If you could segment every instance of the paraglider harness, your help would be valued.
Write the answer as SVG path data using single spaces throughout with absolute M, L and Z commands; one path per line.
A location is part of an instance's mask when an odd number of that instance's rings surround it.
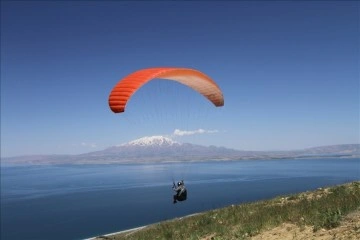
M 187 199 L 187 191 L 184 185 L 184 181 L 183 180 L 179 182 L 178 181 L 177 187 L 174 181 L 173 184 L 173 189 L 176 193 L 173 197 L 173 203 L 176 203 L 178 201 L 183 201 Z

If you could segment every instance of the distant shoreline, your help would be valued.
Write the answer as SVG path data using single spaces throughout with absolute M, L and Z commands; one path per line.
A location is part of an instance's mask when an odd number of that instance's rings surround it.
M 360 155 L 352 155 L 341 154 L 337 155 L 319 155 L 296 156 L 270 157 L 246 158 L 248 157 L 240 158 L 216 158 L 210 159 L 172 160 L 152 160 L 154 161 L 146 160 L 138 160 L 116 161 L 108 161 L 101 159 L 96 161 L 92 161 L 86 162 L 87 161 L 79 162 L 47 162 L 35 161 L 17 162 L 15 163 L 7 161 L 3 162 L 1 158 L 0 165 L 2 167 L 30 166 L 51 166 L 72 165 L 76 166 L 87 165 L 116 165 L 137 164 L 141 165 L 148 164 L 187 163 L 217 162 L 238 161 L 245 161 L 268 160 L 298 160 L 305 159 L 303 160 L 318 159 L 327 159 L 325 158 L 334 159 L 338 158 L 343 159 L 355 159 L 360 158 Z
M 126 164 L 137 163 L 141 164 L 154 163 L 198 162 L 209 161 L 228 161 L 251 160 L 293 159 L 324 158 L 360 158 L 360 144 L 347 144 L 318 147 L 300 150 L 286 151 L 252 151 L 228 149 L 223 147 L 209 146 L 209 147 L 187 143 L 186 144 L 162 145 L 156 145 L 136 146 L 128 145 L 113 147 L 99 151 L 73 155 L 32 155 L 2 158 L 1 156 L 1 165 L 41 165 L 64 164 L 74 164 L 78 165 L 87 164 Z

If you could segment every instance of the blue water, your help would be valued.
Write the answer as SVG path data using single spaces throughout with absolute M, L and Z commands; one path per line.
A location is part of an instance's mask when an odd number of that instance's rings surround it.
M 228 205 L 271 198 L 275 196 L 299 192 L 349 182 L 360 179 L 360 159 L 304 159 L 300 160 L 260 160 L 217 162 L 132 165 L 97 165 L 33 166 L 1 167 L 1 239 L 5 240 L 10 239 L 81 239 L 136 227 Z M 172 179 L 179 180 L 183 178 L 188 189 L 188 200 L 174 205 L 172 201 Z

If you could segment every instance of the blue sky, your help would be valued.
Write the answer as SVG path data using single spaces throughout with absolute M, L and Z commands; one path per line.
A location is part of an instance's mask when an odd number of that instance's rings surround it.
M 359 143 L 359 3 L 355 1 L 303 1 L 254 2 L 242 1 L 191 1 L 127 2 L 105 1 L 59 1 L 55 2 L 41 1 L 1 1 L 1 157 L 29 154 L 74 154 L 98 150 L 146 136 L 160 135 L 171 136 L 179 142 L 188 142 L 205 145 L 213 145 L 245 150 L 284 150 L 334 144 Z M 172 66 L 194 68 L 203 72 L 217 82 L 224 94 L 225 107 L 217 108 L 190 89 L 174 82 L 155 80 L 146 85 L 134 95 L 123 114 L 113 114 L 108 107 L 108 96 L 113 86 L 123 77 L 138 69 L 158 66 Z M 176 128 L 182 131 L 195 131 L 202 128 L 205 132 L 184 136 L 172 136 Z

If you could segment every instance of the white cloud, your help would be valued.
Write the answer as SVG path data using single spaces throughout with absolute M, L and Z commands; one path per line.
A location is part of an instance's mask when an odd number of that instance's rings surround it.
M 190 131 L 175 129 L 173 133 L 174 136 L 182 136 L 198 134 L 211 133 L 216 133 L 219 131 L 217 130 L 209 130 L 199 129 Z

